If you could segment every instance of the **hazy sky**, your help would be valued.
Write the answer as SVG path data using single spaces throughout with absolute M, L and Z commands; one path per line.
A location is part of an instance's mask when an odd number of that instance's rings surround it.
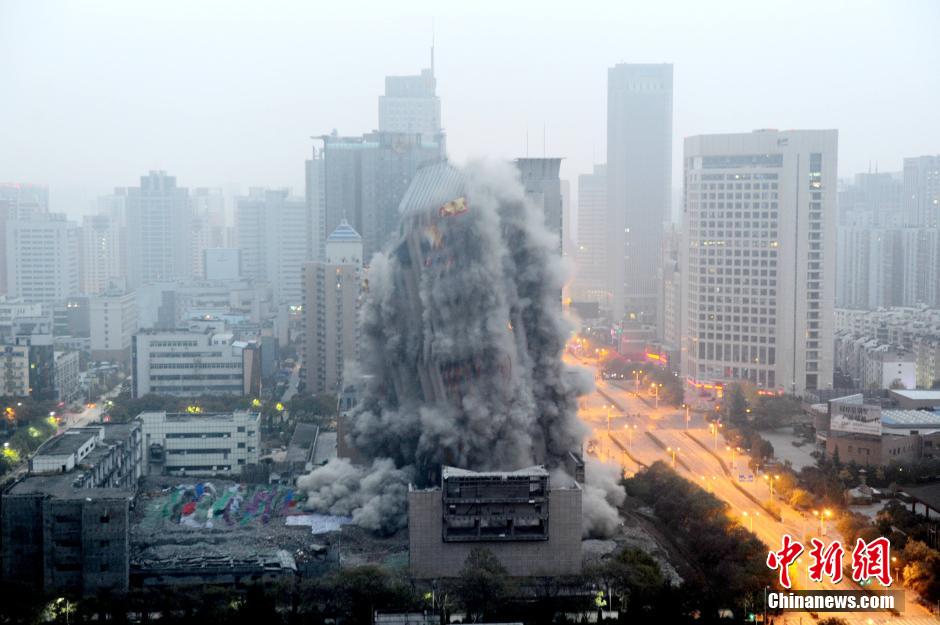
M 303 162 L 312 146 L 308 136 L 336 130 L 356 135 L 377 127 L 377 101 L 386 74 L 413 73 L 427 65 L 433 20 L 436 37 L 436 66 L 450 156 L 458 162 L 474 156 L 523 156 L 528 128 L 530 156 L 542 155 L 542 125 L 546 127 L 548 155 L 564 156 L 563 176 L 572 179 L 605 159 L 606 70 L 616 62 L 671 62 L 675 64 L 674 185 L 678 188 L 682 138 L 690 134 L 747 131 L 757 128 L 839 128 L 840 176 L 866 170 L 871 160 L 883 171 L 900 169 L 903 156 L 940 152 L 940 7 L 937 0 L 851 1 L 738 1 L 648 2 L 444 1 L 211 1 L 199 0 L 47 2 L 40 0 L 0 0 L 0 180 L 50 184 L 54 211 L 85 213 L 91 200 L 112 187 L 133 185 L 148 169 L 167 169 L 184 186 L 221 186 L 231 193 L 254 185 L 288 186 L 303 195 Z

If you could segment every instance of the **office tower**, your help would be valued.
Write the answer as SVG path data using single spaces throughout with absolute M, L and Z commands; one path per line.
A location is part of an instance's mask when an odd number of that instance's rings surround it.
M 904 159 L 903 176 L 903 212 L 906 226 L 940 228 L 940 155 L 929 155 Z
M 619 64 L 608 70 L 607 171 L 608 190 L 609 276 L 613 318 L 615 322 L 624 318 L 653 324 L 657 295 L 658 262 L 660 257 L 663 222 L 670 220 L 672 149 L 673 70 L 672 64 Z
M 441 133 L 441 100 L 436 94 L 436 81 L 434 70 L 433 47 L 431 53 L 431 68 L 423 69 L 419 75 L 395 76 L 387 76 L 385 80 L 385 94 L 379 97 L 379 132 L 385 132 L 411 134 L 420 134 L 431 140 Z
M 192 206 L 188 190 L 177 186 L 175 177 L 168 176 L 165 171 L 152 171 L 147 175 L 140 178 L 140 187 L 128 188 L 126 197 L 128 284 L 133 287 L 162 281 L 192 278 L 193 221 Z
M 662 245 L 662 256 L 660 266 L 659 300 L 657 304 L 657 338 L 669 357 L 677 356 L 680 348 L 681 340 L 682 289 L 681 280 L 681 257 L 682 235 L 681 228 L 673 223 L 668 223 L 665 229 Z
M 837 233 L 837 243 L 836 306 L 848 308 L 873 309 L 885 306 L 901 305 L 903 298 L 904 229 L 873 226 L 841 226 Z
M 327 235 L 326 226 L 325 183 L 325 175 L 323 151 L 314 146 L 312 150 L 312 158 L 305 162 L 305 197 L 310 227 L 309 258 L 313 260 L 322 260 L 325 253 L 324 247 Z
M 399 220 L 398 206 L 417 170 L 423 165 L 440 160 L 444 157 L 444 135 L 432 137 L 416 134 L 374 132 L 357 137 L 324 136 L 324 184 L 326 219 L 326 231 L 333 232 L 344 219 L 362 236 L 365 262 L 397 233 Z
M 526 158 L 517 158 L 515 164 L 519 172 L 525 196 L 541 210 L 547 229 L 558 237 L 558 251 L 561 255 L 563 243 L 563 203 L 561 189 L 561 181 L 559 177 L 561 158 Z
M 574 209 L 571 203 L 571 190 L 570 181 L 562 179 L 560 182 L 560 188 L 562 204 L 562 253 L 564 257 L 570 258 L 573 264 L 576 246 L 577 236 L 576 228 L 577 224 Z
M 835 265 L 837 130 L 765 131 L 751 133 L 695 136 L 685 139 L 684 169 L 685 185 L 683 264 L 683 373 L 694 383 L 749 380 L 761 387 L 792 392 L 831 388 L 833 368 L 832 344 Z
M 120 263 L 120 228 L 113 218 L 105 213 L 97 215 L 87 215 L 83 218 L 81 238 L 81 289 L 84 294 L 93 295 L 103 292 L 113 281 L 124 275 Z
M 596 163 L 591 174 L 581 174 L 578 179 L 578 242 L 576 256 L 576 265 L 575 286 L 572 297 L 576 302 L 596 302 L 609 314 L 611 302 L 608 278 L 610 265 L 608 252 L 607 201 L 608 182 L 606 165 Z
M 237 247 L 241 251 L 242 277 L 269 282 L 274 292 L 275 303 L 298 307 L 302 300 L 301 272 L 303 263 L 308 260 L 309 227 L 305 200 L 291 197 L 287 189 L 250 188 L 248 196 L 236 198 Z
M 897 227 L 903 225 L 902 201 L 903 189 L 903 182 L 901 173 L 869 173 L 857 173 L 852 182 L 841 184 L 838 193 L 840 224 L 844 226 L 866 226 Z
M 303 267 L 305 336 L 303 359 L 303 373 L 307 392 L 316 393 L 329 392 L 334 393 L 342 390 L 344 367 L 358 359 L 358 305 L 360 292 L 362 261 L 362 239 L 350 225 L 343 222 L 328 237 L 325 247 L 325 259 L 306 263 Z
M 108 217 L 117 233 L 117 251 L 119 274 L 122 278 L 126 279 L 128 263 L 127 254 L 127 213 L 126 208 L 127 188 L 114 188 L 113 194 L 98 197 L 97 204 L 97 214 Z
M 41 213 L 29 218 L 6 221 L 5 251 L 8 289 L 11 296 L 23 298 L 26 302 L 44 302 L 51 303 L 79 293 L 79 259 L 80 231 L 76 225 L 66 220 L 65 215 Z
M 224 196 L 221 189 L 200 187 L 192 189 L 193 223 L 192 227 L 193 233 L 193 265 L 192 274 L 199 278 L 205 277 L 203 271 L 204 250 L 225 247 L 225 207 Z
M 901 264 L 901 275 L 898 281 L 902 286 L 903 294 L 899 304 L 906 306 L 923 304 L 940 309 L 940 228 L 921 227 L 919 228 L 905 228 L 900 232 Z

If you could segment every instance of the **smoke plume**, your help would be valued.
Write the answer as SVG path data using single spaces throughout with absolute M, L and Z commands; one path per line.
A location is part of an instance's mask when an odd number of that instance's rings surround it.
M 401 235 L 394 245 L 373 257 L 368 272 L 368 288 L 361 310 L 361 367 L 364 383 L 361 400 L 349 417 L 347 440 L 373 466 L 362 469 L 337 460 L 304 477 L 299 485 L 309 493 L 308 508 L 351 515 L 359 525 L 392 532 L 405 524 L 407 480 L 423 486 L 436 481 L 441 464 L 473 470 L 514 470 L 540 463 L 561 471 L 570 451 L 578 452 L 586 430 L 577 418 L 577 397 L 591 389 L 590 376 L 563 363 L 561 356 L 570 328 L 562 315 L 560 299 L 566 272 L 558 251 L 559 237 L 546 229 L 541 210 L 526 199 L 515 169 L 508 164 L 476 162 L 460 171 L 444 163 L 420 169 L 401 205 Z M 592 506 L 616 517 L 601 486 L 596 486 Z M 611 524 L 592 520 L 592 531 Z

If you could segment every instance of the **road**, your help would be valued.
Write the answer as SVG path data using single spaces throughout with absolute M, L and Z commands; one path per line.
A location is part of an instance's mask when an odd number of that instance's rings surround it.
M 808 546 L 810 538 L 819 536 L 819 524 L 815 517 L 804 514 L 776 498 L 782 520 L 775 519 L 756 502 L 766 502 L 770 497 L 768 482 L 756 477 L 752 482 L 740 482 L 739 475 L 751 475 L 746 455 L 735 453 L 733 470 L 732 457 L 722 436 L 711 431 L 701 414 L 691 413 L 688 425 L 684 411 L 661 405 L 656 409 L 654 399 L 636 396 L 633 380 L 614 383 L 596 379 L 596 369 L 589 361 L 572 361 L 595 372 L 596 388 L 594 392 L 580 400 L 579 416 L 590 428 L 596 456 L 619 465 L 629 474 L 639 469 L 638 463 L 649 464 L 659 460 L 671 465 L 683 476 L 699 484 L 728 504 L 732 514 L 770 548 L 779 550 L 782 535 L 788 533 Z M 927 609 L 912 600 L 912 593 L 907 592 L 905 609 L 898 618 L 886 613 L 847 613 L 838 615 L 854 625 L 871 625 L 875 623 L 889 623 L 901 625 L 934 625 L 939 622 Z M 812 583 L 807 577 L 808 557 L 805 552 L 791 572 L 795 587 L 800 589 L 845 590 L 857 588 L 848 584 Z M 785 612 L 775 623 L 812 623 L 807 613 Z M 827 540 L 841 539 L 830 522 L 825 529 Z M 852 549 L 843 542 L 849 559 Z

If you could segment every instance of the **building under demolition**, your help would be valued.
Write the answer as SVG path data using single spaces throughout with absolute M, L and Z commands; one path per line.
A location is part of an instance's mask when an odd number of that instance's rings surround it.
M 581 568 L 581 489 L 575 481 L 562 477 L 567 482 L 553 484 L 548 472 L 541 465 L 513 472 L 476 472 L 447 467 L 442 468 L 441 488 L 409 490 L 408 503 L 410 571 L 415 578 L 455 577 L 459 574 L 470 551 L 477 546 L 489 548 L 512 576 L 553 576 L 579 573 Z

